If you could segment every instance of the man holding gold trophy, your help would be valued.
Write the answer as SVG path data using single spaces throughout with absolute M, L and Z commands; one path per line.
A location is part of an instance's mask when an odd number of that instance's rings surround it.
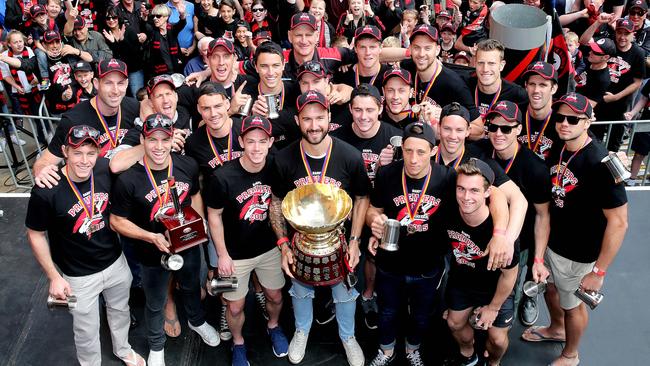
M 278 239 L 277 243 L 282 249 L 282 268 L 292 279 L 291 294 L 294 312 L 296 330 L 289 346 L 288 360 L 295 365 L 303 360 L 313 317 L 314 286 L 330 286 L 335 303 L 339 334 L 344 346 L 348 361 L 351 366 L 363 366 L 364 355 L 354 336 L 356 300 L 359 294 L 354 288 L 356 281 L 353 271 L 359 260 L 359 237 L 363 228 L 370 186 L 361 153 L 349 144 L 328 135 L 330 116 L 328 98 L 316 91 L 307 91 L 299 96 L 297 103 L 298 114 L 296 121 L 303 137 L 276 154 L 275 165 L 276 173 L 272 182 L 272 197 L 270 213 L 271 222 Z M 290 237 L 286 224 L 287 220 L 297 232 Z

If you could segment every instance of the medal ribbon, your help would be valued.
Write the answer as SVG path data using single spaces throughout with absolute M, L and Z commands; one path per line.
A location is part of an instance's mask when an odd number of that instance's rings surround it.
M 460 164 L 464 156 L 465 151 L 465 147 L 464 144 L 462 148 L 461 155 L 453 161 L 453 168 L 456 169 Z M 438 145 L 438 149 L 435 156 L 435 162 L 442 165 L 445 165 L 444 162 L 441 157 L 441 152 L 440 154 L 441 149 L 440 145 Z
M 592 140 L 589 136 L 585 141 L 584 144 L 571 155 L 564 166 L 564 169 L 562 169 L 562 160 L 563 154 L 566 149 L 566 143 L 563 147 L 561 151 L 557 168 L 556 172 L 556 176 L 557 182 L 555 183 L 555 187 L 562 188 L 562 179 L 567 168 L 569 164 L 576 155 Z
M 506 175 L 507 174 L 511 168 L 520 149 L 519 143 L 518 145 L 517 143 L 517 147 L 513 156 L 508 162 L 504 170 L 505 170 Z M 495 159 L 495 150 L 493 150 L 492 157 L 492 159 Z
M 321 170 L 320 179 L 316 182 L 321 183 L 325 180 L 324 179 L 329 163 L 331 155 L 332 147 L 333 142 L 330 142 L 327 153 L 325 155 L 323 164 Z M 315 183 L 316 181 L 313 175 L 305 152 L 303 147 L 302 140 L 299 145 L 300 147 L 301 156 L 303 164 L 307 172 L 310 179 L 311 183 Z
M 501 91 L 501 86 L 500 84 L 499 88 L 490 103 L 486 112 L 490 110 L 493 105 L 498 99 L 500 95 Z M 477 108 L 480 106 L 479 98 L 479 94 L 478 83 L 475 89 L 474 97 L 475 99 L 475 104 Z M 484 114 L 480 117 L 484 118 Z
M 223 165 L 224 163 L 223 159 L 221 158 L 216 146 L 208 129 L 209 128 L 206 128 L 206 132 L 209 144 L 214 155 L 218 160 L 220 165 Z M 232 142 L 233 138 L 232 129 L 231 129 L 228 136 L 227 161 L 230 161 L 232 158 Z
M 429 167 L 429 171 L 425 177 L 420 193 L 414 207 L 413 207 L 408 194 L 408 186 L 407 188 L 405 169 L 402 170 L 402 183 L 403 193 L 406 203 L 407 212 L 411 221 L 414 221 L 416 215 L 421 205 L 424 196 L 429 184 L 431 175 L 431 167 Z
M 160 208 L 162 208 L 164 204 L 168 200 L 169 196 L 169 184 L 166 188 L 164 194 L 164 199 L 162 196 L 154 177 L 148 164 L 146 156 L 143 159 L 143 164 L 145 168 L 146 173 L 151 185 L 155 191 L 160 204 Z M 173 166 L 173 161 L 170 155 L 169 161 L 167 177 L 172 176 Z
M 419 75 L 416 71 L 414 92 L 416 93 L 416 100 L 417 104 L 421 103 L 428 94 L 429 92 L 442 70 L 443 69 L 438 66 L 440 66 L 437 60 L 436 63 L 436 68 L 433 76 L 428 83 L 425 89 L 425 93 L 423 95 L 422 100 L 418 101 L 417 102 L 418 86 L 419 79 Z
M 545 121 L 542 127 L 532 148 L 531 149 L 532 138 L 532 134 L 530 122 L 529 111 L 526 112 L 525 121 L 528 147 L 531 151 L 536 152 L 542 139 L 542 136 L 550 120 L 552 112 L 550 110 L 545 119 Z
M 86 213 L 88 220 L 91 220 L 94 215 L 94 203 L 95 205 L 94 198 L 94 176 L 91 172 L 90 179 L 90 184 L 91 188 L 90 191 L 91 195 L 90 200 L 90 205 L 87 206 L 80 191 L 76 185 L 69 177 L 68 171 L 68 167 L 66 164 L 66 172 L 65 176 L 76 197 L 81 204 L 85 213 Z
M 355 87 L 358 87 L 360 83 L 360 76 L 358 70 L 358 65 L 359 64 L 353 66 L 353 67 L 355 74 Z M 378 70 L 374 75 L 368 84 L 373 85 L 381 69 L 381 64 L 378 65 Z
M 101 113 L 98 106 L 97 101 L 97 97 L 94 98 L 94 103 L 91 103 L 91 105 L 96 112 L 97 116 L 100 121 L 110 140 L 111 145 L 114 149 L 118 145 L 118 141 L 117 141 L 119 134 L 121 122 L 121 105 L 118 109 L 116 127 L 114 135 L 111 132 L 106 121 L 104 117 Z

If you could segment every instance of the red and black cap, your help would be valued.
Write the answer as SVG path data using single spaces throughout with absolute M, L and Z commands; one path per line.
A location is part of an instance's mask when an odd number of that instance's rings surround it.
M 373 38 L 380 42 L 382 41 L 382 36 L 381 31 L 378 27 L 371 25 L 364 25 L 366 26 L 359 27 L 355 30 L 354 39 L 358 40 L 362 38 L 367 37 Z
M 621 18 L 616 21 L 616 30 L 622 29 L 628 32 L 629 33 L 633 33 L 634 31 L 634 25 L 629 19 L 625 18 Z
M 173 121 L 168 117 L 160 113 L 155 113 L 146 117 L 143 123 L 142 128 L 142 133 L 146 138 L 156 131 L 161 131 L 171 136 L 173 135 Z
M 222 47 L 229 53 L 234 55 L 235 51 L 233 43 L 229 40 L 225 38 L 221 37 L 211 41 L 208 46 L 208 48 L 207 55 L 210 56 L 215 51 L 217 47 Z
M 74 72 L 81 71 L 91 71 L 92 73 L 93 69 L 92 66 L 87 62 L 83 60 L 81 60 L 79 61 L 73 65 L 73 70 Z
M 325 109 L 329 109 L 329 102 L 326 96 L 317 91 L 311 90 L 300 95 L 297 100 L 297 106 L 298 112 L 301 112 L 307 104 L 317 103 L 324 107 Z
M 149 80 L 147 84 L 147 92 L 150 96 L 151 95 L 156 87 L 161 84 L 167 84 L 174 90 L 176 89 L 175 86 L 173 78 L 170 75 L 164 74 L 153 77 Z
M 417 138 L 423 139 L 428 142 L 432 145 L 436 144 L 435 134 L 431 126 L 427 123 L 418 121 L 411 123 L 404 128 L 402 141 L 403 145 L 407 139 L 412 137 Z
M 522 115 L 518 105 L 512 102 L 503 100 L 505 101 L 500 101 L 491 107 L 488 111 L 486 115 L 486 120 L 488 120 L 492 117 L 496 115 L 500 116 L 509 122 L 514 122 L 521 123 Z
M 443 18 L 450 19 L 451 21 L 452 17 L 448 10 L 446 10 L 442 10 L 437 14 L 436 19 L 439 18 Z
M 270 137 L 272 137 L 272 126 L 269 120 L 265 117 L 257 115 L 253 115 L 243 118 L 240 136 L 244 136 L 248 131 L 255 129 L 260 129 L 266 133 Z
M 614 41 L 608 38 L 602 38 L 598 40 L 590 42 L 589 45 L 590 49 L 594 52 L 599 56 L 607 55 L 612 56 L 616 55 L 617 49 Z
M 530 64 L 527 68 L 522 75 L 522 77 L 525 81 L 531 75 L 536 74 L 547 80 L 551 80 L 557 83 L 557 72 L 555 68 L 550 64 L 546 62 L 541 61 L 537 61 Z
M 468 61 L 469 62 L 471 61 L 471 57 L 467 52 L 463 51 L 458 51 L 454 56 L 454 61 L 458 59 L 462 58 Z
M 29 10 L 29 15 L 33 18 L 37 17 L 38 15 L 45 14 L 47 13 L 46 9 L 43 5 L 39 4 L 35 4 L 37 5 L 33 5 Z
M 447 31 L 448 31 L 455 34 L 456 32 L 456 27 L 451 22 L 447 22 L 440 27 L 440 31 L 441 33 Z
M 73 29 L 75 30 L 79 30 L 84 28 L 86 26 L 86 22 L 84 18 L 80 16 L 79 16 L 75 18 Z
M 423 34 L 421 35 L 426 35 L 431 38 L 434 42 L 438 43 L 439 36 L 438 32 L 436 28 L 430 25 L 426 24 L 420 24 L 414 28 L 411 35 L 409 39 L 412 42 L 414 38 L 418 35 Z
M 48 43 L 56 41 L 61 41 L 61 37 L 59 33 L 59 32 L 52 30 L 45 32 L 43 36 L 43 41 L 44 43 Z
M 325 78 L 328 74 L 327 70 L 324 68 L 323 64 L 319 61 L 312 61 L 314 60 L 305 62 L 298 67 L 297 74 L 297 78 L 298 80 L 306 73 L 312 74 L 318 78 Z
M 122 61 L 118 59 L 105 59 L 100 62 L 97 67 L 98 73 L 98 78 L 102 78 L 108 74 L 112 72 L 117 72 L 128 78 L 128 72 L 127 65 Z
M 647 12 L 648 8 L 647 0 L 633 0 L 629 5 L 628 11 L 634 8 L 638 8 L 642 10 Z
M 253 37 L 253 41 L 256 42 L 257 42 L 264 39 L 268 40 L 272 40 L 272 35 L 267 31 L 256 31 Z
M 560 104 L 564 104 L 568 106 L 573 112 L 586 115 L 587 117 L 591 119 L 593 115 L 593 110 L 591 105 L 586 97 L 578 93 L 569 93 L 564 95 L 559 99 L 553 103 L 553 107 L 556 111 Z
M 411 86 L 411 75 L 409 71 L 401 68 L 393 68 L 388 70 L 384 73 L 383 80 L 383 85 L 385 85 L 388 80 L 393 77 L 398 77 L 407 84 Z
M 316 19 L 313 15 L 304 12 L 300 12 L 293 15 L 290 22 L 290 29 L 292 30 L 301 25 L 306 25 L 310 27 L 314 30 L 318 29 L 317 28 L 317 24 Z
M 78 125 L 69 129 L 66 140 L 66 145 L 76 148 L 83 144 L 84 142 L 89 141 L 99 148 L 99 143 L 98 139 L 100 135 L 99 131 L 93 127 L 85 125 Z

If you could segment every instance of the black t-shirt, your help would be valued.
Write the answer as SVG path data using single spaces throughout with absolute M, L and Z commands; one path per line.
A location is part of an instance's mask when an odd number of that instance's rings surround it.
M 396 136 L 402 136 L 403 131 L 379 120 L 380 126 L 376 134 L 370 138 L 362 138 L 355 134 L 351 124 L 338 129 L 330 135 L 340 139 L 348 143 L 361 151 L 367 173 L 371 182 L 373 182 L 379 167 L 379 156 L 381 152 L 389 143 L 391 137 Z
M 169 214 L 173 213 L 173 203 L 170 196 L 161 204 L 156 190 L 164 193 L 168 190 L 167 179 L 169 175 L 168 168 L 161 170 L 152 170 L 153 176 L 158 187 L 155 189 L 151 184 L 144 166 L 138 163 L 119 175 L 113 187 L 111 199 L 111 214 L 126 218 L 142 229 L 156 233 L 163 233 L 167 230 L 164 225 L 156 220 L 156 214 L 161 213 Z M 198 173 L 198 166 L 192 158 L 171 153 L 173 165 L 171 173 L 174 177 L 181 207 L 191 206 L 191 197 L 199 191 Z M 135 253 L 137 258 L 143 265 L 150 266 L 159 265 L 161 252 L 151 243 L 133 239 Z
M 380 120 L 384 121 L 392 126 L 402 130 L 408 125 L 413 122 L 418 121 L 418 117 L 413 115 L 410 113 L 405 113 L 405 117 L 402 120 L 398 121 L 393 120 L 390 116 L 386 111 L 386 107 L 384 105 L 384 111 L 380 117 Z
M 198 164 L 200 171 L 204 178 L 208 177 L 224 162 L 235 159 L 241 156 L 244 149 L 240 146 L 238 138 L 241 130 L 241 121 L 237 118 L 232 118 L 232 123 L 231 134 L 220 138 L 216 138 L 210 135 L 212 141 L 219 157 L 216 156 L 208 139 L 208 133 L 206 125 L 199 127 L 187 140 L 185 146 L 185 154 L 193 158 Z M 230 157 L 228 148 L 229 143 L 231 144 Z
M 554 144 L 559 144 L 563 143 L 559 137 L 555 128 L 555 126 L 550 120 L 550 115 L 543 120 L 539 120 L 532 117 L 528 112 L 528 104 L 524 105 L 520 105 L 520 109 L 527 112 L 523 113 L 522 131 L 518 137 L 518 142 L 523 145 L 527 146 L 530 150 L 535 152 L 539 157 L 545 160 L 549 155 Z
M 447 63 L 453 63 L 454 59 L 454 56 L 459 52 L 455 47 L 454 49 L 454 44 L 452 43 L 449 49 L 445 49 L 441 42 L 440 46 L 441 46 L 439 58 L 442 62 Z
M 646 105 L 643 109 L 641 119 L 650 119 L 650 83 L 646 82 L 642 89 L 641 90 L 641 95 L 642 95 L 649 99 L 649 100 L 646 104 Z
M 364 166 L 364 162 L 360 152 L 352 146 L 332 136 L 331 153 L 329 157 L 329 163 L 322 183 L 334 185 L 346 191 L 353 200 L 358 196 L 368 196 L 370 187 L 369 180 Z M 300 150 L 301 139 L 278 152 L 275 157 L 275 173 L 272 180 L 272 191 L 276 197 L 283 199 L 290 190 L 312 183 L 303 163 Z M 321 171 L 325 161 L 325 156 L 315 158 L 308 156 L 306 158 L 312 171 L 312 175 L 316 181 L 321 179 Z
M 182 106 L 177 106 L 177 112 L 172 120 L 174 129 L 192 130 L 192 118 L 188 111 Z M 140 144 L 140 137 L 142 134 L 143 122 L 138 116 L 134 122 L 135 127 L 129 130 L 125 137 L 123 139 L 121 144 L 131 146 L 136 146 Z
M 101 134 L 99 138 L 100 148 L 100 156 L 104 156 L 114 149 L 112 145 L 111 138 L 103 126 L 99 118 L 95 108 L 91 105 L 91 99 L 80 103 L 71 110 L 65 113 L 62 118 L 56 129 L 53 137 L 48 146 L 48 150 L 57 157 L 63 157 L 62 153 L 61 146 L 66 144 L 66 137 L 70 128 L 80 125 L 87 125 L 96 128 Z M 130 130 L 135 127 L 134 122 L 139 115 L 139 103 L 136 99 L 128 97 L 124 97 L 120 105 L 121 113 L 121 121 L 119 127 L 119 131 L 116 133 L 117 121 L 117 114 L 113 116 L 104 116 L 106 122 L 111 134 L 116 135 L 117 145 L 119 145 Z
M 550 172 L 552 187 L 552 197 L 550 209 L 551 219 L 551 231 L 548 246 L 556 253 L 571 260 L 584 263 L 589 263 L 595 261 L 599 255 L 607 222 L 602 209 L 610 209 L 622 206 L 627 200 L 625 189 L 622 184 L 615 184 L 609 170 L 601 161 L 608 154 L 605 148 L 599 143 L 592 141 L 576 154 L 567 167 L 566 162 L 574 153 L 565 150 L 562 156 L 562 166 L 558 169 L 561 150 L 559 145 L 555 147 L 546 162 Z M 561 175 L 561 184 L 558 183 L 558 175 Z
M 530 248 L 534 248 L 534 228 L 536 212 L 534 204 L 548 203 L 551 199 L 550 193 L 551 185 L 550 178 L 544 161 L 526 147 L 520 145 L 519 150 L 510 168 L 506 173 L 511 180 L 517 185 L 528 202 L 525 220 L 519 238 L 521 250 Z M 488 139 L 476 142 L 494 159 L 505 172 L 511 159 L 503 160 L 496 154 L 492 153 L 493 149 Z
M 639 46 L 633 44 L 629 50 L 624 52 L 617 50 L 616 56 L 609 59 L 608 64 L 610 75 L 610 83 L 608 91 L 615 94 L 621 91 L 633 83 L 634 79 L 645 79 L 645 53 Z M 628 100 L 634 93 L 613 103 L 608 103 L 608 108 L 602 112 L 622 112 L 626 109 Z
M 462 218 L 457 206 L 447 216 L 444 224 L 445 230 L 444 236 L 453 254 L 449 273 L 448 286 L 455 288 L 465 289 L 491 296 L 495 294 L 500 276 L 502 275 L 502 271 L 491 271 L 487 269 L 489 257 L 484 252 L 493 234 L 493 221 L 490 214 L 482 223 L 475 227 L 466 224 Z M 512 263 L 504 268 L 509 269 L 516 267 L 519 262 L 519 247 L 515 243 L 515 248 Z
M 358 65 L 358 63 L 349 69 L 344 73 L 338 73 L 334 79 L 333 78 L 333 83 L 338 84 L 343 84 L 355 87 L 362 83 L 367 83 L 373 85 L 378 88 L 378 89 L 383 96 L 383 77 L 385 72 L 391 68 L 387 64 L 381 64 L 379 71 L 375 76 L 368 76 L 368 77 L 359 75 L 358 77 L 359 81 L 357 83 L 357 76 L 355 71 Z
M 488 19 L 487 5 L 483 4 L 481 8 L 475 11 L 470 10 L 469 6 L 469 2 L 463 2 L 460 8 L 463 18 L 459 32 L 460 36 L 464 34 L 463 43 L 468 46 L 472 46 L 484 39 L 488 38 L 486 27 L 487 17 Z M 485 7 L 486 13 L 481 14 Z
M 476 120 L 480 115 L 474 103 L 474 99 L 470 90 L 467 85 L 457 73 L 445 66 L 440 64 L 441 70 L 433 85 L 425 98 L 424 94 L 427 88 L 428 82 L 417 81 L 416 95 L 415 102 L 419 104 L 424 101 L 429 101 L 431 104 L 442 107 L 453 102 L 457 102 L 464 106 L 469 110 L 471 120 Z M 412 60 L 405 60 L 401 62 L 401 67 L 409 71 L 413 75 L 412 85 L 415 85 L 415 78 L 417 77 L 415 65 Z
M 581 74 L 581 78 L 584 81 L 581 86 L 576 86 L 576 92 L 581 94 L 590 99 L 600 104 L 603 102 L 603 98 L 610 84 L 610 72 L 608 67 L 599 70 L 595 70 L 588 68 Z M 596 117 L 598 117 L 598 113 L 596 113 Z
M 197 106 L 200 93 L 200 89 L 195 85 L 190 86 L 184 85 L 176 89 L 178 96 L 178 106 L 184 107 L 191 115 L 193 123 L 193 131 L 197 128 L 199 123 L 202 121 L 202 117 L 198 110 Z M 242 75 L 237 75 L 235 81 L 229 86 L 224 86 L 228 100 L 231 100 L 236 91 L 247 78 Z M 224 85 L 218 82 L 217 83 Z
M 340 66 L 353 64 L 357 62 L 357 57 L 355 51 L 351 49 L 342 47 L 316 47 L 311 61 L 317 61 L 321 62 L 330 75 L 336 75 Z M 298 69 L 300 65 L 294 57 L 293 50 L 290 49 L 283 52 L 286 63 L 283 72 L 283 78 L 291 80 L 297 80 Z M 246 74 L 255 77 L 259 77 L 251 59 L 240 63 L 240 74 Z
M 438 152 L 431 160 L 451 168 L 454 168 L 467 162 L 472 158 L 476 158 L 482 160 L 488 164 L 495 173 L 495 179 L 493 185 L 498 187 L 507 182 L 511 180 L 510 179 L 496 161 L 492 160 L 490 156 L 485 153 L 484 149 L 472 142 L 466 142 L 465 145 L 464 151 L 460 157 L 460 162 L 457 162 L 458 158 L 445 164 Z
M 112 181 L 108 165 L 108 160 L 99 157 L 93 170 L 94 190 L 94 205 L 92 218 L 89 218 L 70 185 L 64 177 L 58 184 L 51 189 L 34 186 L 29 202 L 25 223 L 28 228 L 37 231 L 47 231 L 52 259 L 64 274 L 71 276 L 83 276 L 99 272 L 111 265 L 122 253 L 117 236 L 110 228 L 108 207 Z M 90 205 L 91 179 L 75 184 L 86 204 Z
M 387 218 L 399 221 L 401 225 L 399 237 L 399 249 L 394 252 L 390 252 L 378 249 L 375 261 L 376 265 L 383 270 L 393 273 L 415 275 L 427 273 L 441 266 L 443 255 L 448 252 L 448 247 L 440 238 L 445 208 L 453 204 L 455 187 L 455 170 L 438 164 L 431 164 L 431 177 L 420 207 L 416 212 L 413 221 L 409 215 L 402 182 L 403 161 L 398 161 L 380 169 L 375 180 L 375 185 L 370 198 L 372 206 L 382 209 Z M 406 176 L 406 183 L 412 207 L 420 195 L 426 178 L 414 179 Z
M 267 159 L 265 167 L 259 172 L 255 173 L 248 172 L 242 167 L 240 159 L 227 162 L 224 166 L 213 173 L 210 186 L 206 191 L 206 205 L 211 208 L 218 209 L 223 209 L 222 219 L 224 228 L 224 236 L 226 247 L 231 258 L 235 260 L 253 258 L 270 250 L 275 246 L 274 240 L 275 236 L 271 228 L 268 213 L 272 195 L 270 183 L 273 166 L 273 162 Z
M 54 59 L 47 57 L 48 76 L 51 83 L 50 87 L 45 93 L 48 106 L 50 112 L 56 114 L 62 113 L 70 109 L 75 106 L 74 100 L 64 101 L 62 95 L 66 88 L 75 82 L 71 65 L 75 65 L 79 58 L 70 55 Z
M 491 106 L 500 101 L 510 101 L 516 104 L 520 104 L 527 103 L 528 99 L 526 91 L 520 86 L 503 79 L 502 81 L 500 93 L 495 101 L 494 99 L 497 93 L 491 95 L 485 94 L 478 89 L 477 84 L 478 80 L 476 76 L 469 78 L 469 89 L 473 94 L 474 98 L 474 102 L 477 107 L 482 118 L 484 118 Z

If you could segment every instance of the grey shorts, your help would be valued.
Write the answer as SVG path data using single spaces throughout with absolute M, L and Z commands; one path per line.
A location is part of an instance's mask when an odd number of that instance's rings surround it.
M 560 305 L 564 310 L 569 310 L 579 306 L 582 301 L 573 294 L 579 287 L 584 276 L 593 270 L 595 262 L 589 263 L 583 263 L 570 260 L 555 253 L 548 247 L 545 254 L 545 261 L 549 268 L 550 274 L 547 281 L 554 284 L 559 293 Z

